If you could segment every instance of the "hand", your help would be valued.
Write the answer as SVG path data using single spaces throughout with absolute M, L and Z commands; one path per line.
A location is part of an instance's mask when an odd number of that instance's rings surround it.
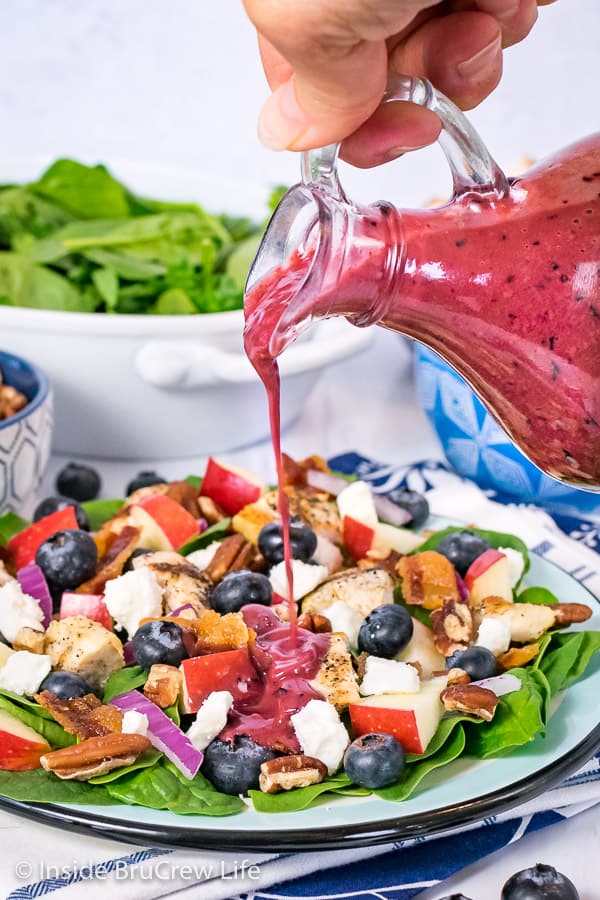
M 464 110 L 476 106 L 497 86 L 502 74 L 502 49 L 524 39 L 537 19 L 538 8 L 555 0 L 350 0 L 244 0 L 245 7 L 258 32 L 261 56 L 272 93 L 261 113 L 258 132 L 264 144 L 273 149 L 304 150 L 343 140 L 342 157 L 360 167 L 376 165 L 436 140 L 441 126 L 438 117 L 430 111 L 407 103 L 381 103 L 389 73 L 424 75 Z

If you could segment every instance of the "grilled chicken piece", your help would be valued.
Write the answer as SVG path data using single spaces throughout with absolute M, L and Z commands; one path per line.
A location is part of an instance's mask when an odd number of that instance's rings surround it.
M 376 607 L 393 603 L 393 581 L 389 573 L 382 568 L 363 569 L 354 567 L 332 575 L 302 600 L 302 613 L 326 613 L 327 609 L 337 601 L 341 601 L 365 618 Z
M 163 591 L 163 600 L 167 614 L 186 604 L 191 604 L 196 614 L 209 607 L 209 596 L 213 586 L 211 578 L 179 554 L 173 551 L 159 551 L 138 556 L 132 561 L 135 569 L 146 567 L 152 571 Z
M 425 551 L 411 556 L 405 556 L 397 562 L 396 570 L 402 581 L 401 587 L 404 600 L 410 604 L 422 606 L 426 609 L 432 610 L 441 608 L 445 601 L 460 601 L 454 568 L 448 559 L 435 551 Z
M 341 522 L 335 501 L 327 493 L 310 488 L 287 485 L 284 489 L 287 497 L 291 517 L 298 517 L 316 532 L 337 544 L 341 544 Z M 254 503 L 247 505 L 233 518 L 232 525 L 233 529 L 243 535 L 250 542 L 256 544 L 262 527 L 278 518 L 277 501 L 277 491 L 270 491 Z
M 93 693 L 63 701 L 50 691 L 44 691 L 34 696 L 36 701 L 44 708 L 48 710 L 56 721 L 69 733 L 75 735 L 82 740 L 92 737 L 97 737 L 121 732 L 123 714 L 117 707 L 103 704 Z
M 103 688 L 110 675 L 124 666 L 124 660 L 122 644 L 116 635 L 109 631 L 100 624 L 80 615 L 52 621 L 46 632 L 45 652 L 49 655 L 54 669 L 70 671 L 83 677 L 94 690 Z
M 352 659 L 348 647 L 346 635 L 341 633 L 332 633 L 330 639 L 329 648 L 315 679 L 311 682 L 311 686 L 324 696 L 326 700 L 336 707 L 339 712 L 347 708 L 349 704 L 360 700 L 357 676 L 352 664 Z
M 483 616 L 507 617 L 510 621 L 511 633 L 511 641 L 520 644 L 527 644 L 535 641 L 544 633 L 552 627 L 564 625 L 574 622 L 583 622 L 591 616 L 591 609 L 583 604 L 563 604 L 547 605 L 523 603 L 518 602 L 512 603 L 494 595 L 484 599 L 473 611 L 477 625 Z

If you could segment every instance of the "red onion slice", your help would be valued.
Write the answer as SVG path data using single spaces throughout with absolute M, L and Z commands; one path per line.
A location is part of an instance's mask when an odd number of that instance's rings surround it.
M 159 750 L 189 779 L 193 779 L 197 773 L 203 761 L 203 754 L 193 746 L 190 740 L 176 724 L 155 704 L 138 691 L 133 690 L 113 698 L 110 703 L 123 711 L 132 710 L 146 715 L 148 719 L 148 731 L 147 735 L 153 746 Z
M 509 673 L 503 673 L 503 674 L 480 680 L 471 683 L 490 690 L 499 697 L 516 691 L 520 689 L 522 684 L 518 677 Z
M 45 629 L 51 623 L 53 603 L 46 579 L 40 567 L 36 563 L 31 563 L 17 571 L 17 579 L 24 593 L 32 597 L 38 601 L 44 617 L 42 623 Z
M 378 518 L 384 522 L 394 526 L 401 527 L 411 522 L 413 517 L 408 511 L 394 502 L 384 495 L 373 494 L 373 498 Z
M 315 489 L 327 492 L 337 497 L 342 490 L 348 486 L 349 482 L 338 476 L 315 469 L 308 469 L 306 476 L 307 484 Z

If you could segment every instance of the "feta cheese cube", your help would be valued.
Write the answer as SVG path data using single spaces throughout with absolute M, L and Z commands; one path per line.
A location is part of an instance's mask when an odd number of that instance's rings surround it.
M 420 689 L 420 677 L 416 668 L 404 662 L 372 656 L 368 656 L 365 663 L 365 673 L 360 688 L 360 693 L 364 696 L 391 693 L 418 693 Z
M 357 647 L 358 643 L 358 634 L 361 626 L 364 620 L 360 613 L 350 607 L 344 601 L 338 600 L 319 613 L 328 618 L 331 624 L 331 628 L 332 632 L 341 632 L 345 634 L 351 647 Z
M 292 725 L 304 754 L 320 760 L 327 766 L 330 775 L 334 774 L 340 767 L 346 748 L 349 743 L 349 736 L 334 706 L 327 702 L 313 699 L 297 713 L 291 716 Z
M 123 715 L 121 733 L 134 734 L 138 734 L 143 736 L 147 735 L 149 723 L 147 715 L 133 710 L 126 710 Z
M 364 524 L 375 526 L 378 521 L 377 514 L 370 485 L 363 481 L 358 480 L 349 484 L 348 487 L 344 488 L 337 497 L 337 504 L 339 512 L 341 518 L 348 516 Z
M 207 567 L 212 560 L 221 544 L 219 541 L 214 541 L 206 547 L 195 551 L 186 556 L 186 561 L 192 564 L 202 571 Z
M 325 566 L 309 564 L 303 561 L 294 559 L 292 563 L 294 600 L 297 601 L 313 590 L 328 577 L 329 571 Z M 288 600 L 288 586 L 284 560 L 274 566 L 270 571 L 269 576 L 273 591 Z
M 141 567 L 106 582 L 104 600 L 108 610 L 115 621 L 118 627 L 126 629 L 131 638 L 136 631 L 142 618 L 157 617 L 162 616 L 162 600 L 163 590 L 160 586 L 153 572 L 147 567 Z
M 317 541 L 317 546 L 312 558 L 318 565 L 325 566 L 328 570 L 329 574 L 332 574 L 340 569 L 343 563 L 343 558 L 339 547 L 326 537 L 316 533 Z
M 511 621 L 509 616 L 483 616 L 479 626 L 476 642 L 477 646 L 485 647 L 497 657 L 508 650 L 511 640 Z
M 12 643 L 22 627 L 29 627 L 35 630 L 43 631 L 43 613 L 39 603 L 36 599 L 24 593 L 18 581 L 13 580 L 6 583 L 0 590 L 0 631 L 5 638 Z
M 195 720 L 187 731 L 187 735 L 193 745 L 197 750 L 202 751 L 214 740 L 227 724 L 227 715 L 233 703 L 233 695 L 227 691 L 214 691 L 205 699 L 197 713 Z
M 524 557 L 521 552 L 513 548 L 507 547 L 499 547 L 498 551 L 504 554 L 507 558 L 511 583 L 511 587 L 514 588 L 519 581 L 523 574 L 525 563 Z
M 32 653 L 28 651 L 18 651 L 11 654 L 0 670 L 0 688 L 15 694 L 31 696 L 38 691 L 40 685 L 50 672 L 52 667 L 50 657 L 46 655 Z

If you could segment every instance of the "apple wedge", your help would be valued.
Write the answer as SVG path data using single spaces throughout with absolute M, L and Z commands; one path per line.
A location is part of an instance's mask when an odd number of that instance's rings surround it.
M 251 472 L 231 464 L 226 464 L 210 456 L 201 485 L 200 495 L 211 499 L 229 516 L 233 516 L 246 506 L 254 502 L 267 491 L 267 486 Z
M 401 554 L 407 554 L 418 548 L 423 542 L 424 538 L 420 535 L 405 529 L 387 524 L 378 522 L 373 525 L 359 521 L 346 514 L 342 519 L 343 539 L 344 545 L 355 561 L 366 558 L 369 551 L 376 551 L 384 555 L 393 550 Z
M 112 618 L 104 602 L 103 595 L 85 594 L 80 594 L 72 592 L 64 592 L 61 598 L 59 618 L 62 619 L 78 615 L 84 616 L 89 619 L 97 622 L 102 625 L 110 631 L 114 630 Z
M 235 701 L 247 698 L 252 686 L 258 684 L 259 676 L 251 661 L 247 648 L 243 647 L 235 650 L 218 652 L 184 659 L 180 667 L 182 675 L 182 708 L 187 713 L 196 713 L 206 698 L 214 691 L 230 691 Z
M 50 746 L 44 738 L 31 728 L 4 710 L 0 710 L 0 770 L 21 771 L 40 768 L 40 757 L 45 753 L 50 750 Z
M 469 591 L 471 605 L 476 605 L 489 596 L 499 597 L 508 602 L 513 602 L 512 580 L 509 561 L 503 553 L 491 547 L 474 560 L 465 575 L 464 580 L 466 586 Z
M 395 658 L 400 661 L 409 662 L 419 661 L 422 669 L 422 677 L 426 679 L 431 678 L 433 672 L 445 670 L 446 661 L 444 657 L 435 646 L 432 629 L 413 617 L 413 634 L 408 644 Z
M 130 515 L 134 525 L 140 529 L 140 546 L 156 551 L 177 550 L 199 533 L 199 526 L 197 520 L 181 505 L 166 495 L 153 495 L 141 499 L 130 508 Z
M 349 712 L 352 725 L 356 737 L 373 732 L 390 734 L 398 740 L 406 752 L 420 754 L 425 751 L 438 726 L 444 711 L 440 696 L 441 691 L 446 685 L 446 678 L 437 678 L 427 682 L 422 682 L 419 693 L 394 693 L 369 696 L 358 702 L 349 704 Z

